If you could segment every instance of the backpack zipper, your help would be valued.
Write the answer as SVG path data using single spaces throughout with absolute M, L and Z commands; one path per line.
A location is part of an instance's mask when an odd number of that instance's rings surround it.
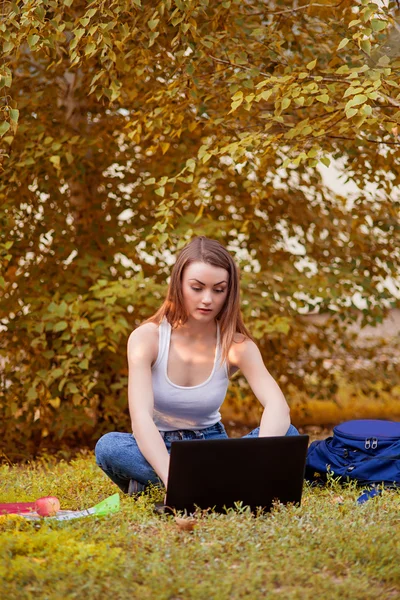
M 364 443 L 365 449 L 370 449 L 371 447 L 374 451 L 378 446 L 378 442 L 377 438 L 369 438 L 365 439 L 365 445 Z M 372 444 L 371 442 L 372 440 Z

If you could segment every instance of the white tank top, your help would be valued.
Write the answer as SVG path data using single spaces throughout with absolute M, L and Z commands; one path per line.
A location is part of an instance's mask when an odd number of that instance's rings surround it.
M 152 377 L 154 400 L 154 408 L 153 419 L 159 431 L 188 430 L 204 429 L 213 425 L 220 421 L 221 417 L 219 410 L 225 398 L 229 381 L 226 362 L 219 366 L 220 349 L 220 329 L 217 321 L 217 342 L 212 373 L 202 384 L 190 387 L 177 385 L 170 381 L 167 374 L 167 368 L 171 334 L 171 326 L 165 317 L 159 326 L 159 350 L 157 359 L 152 368 Z

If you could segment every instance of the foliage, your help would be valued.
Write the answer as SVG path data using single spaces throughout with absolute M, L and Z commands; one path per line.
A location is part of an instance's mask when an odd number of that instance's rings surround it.
M 258 339 L 267 365 L 286 393 L 291 385 L 304 390 L 310 377 L 317 377 L 319 393 L 333 395 L 337 385 L 317 353 L 347 353 L 353 346 L 345 328 L 356 318 L 355 291 L 367 302 L 362 324 L 380 321 L 393 299 L 384 282 L 398 274 L 399 163 L 397 159 L 400 85 L 396 4 L 380 6 L 367 0 L 311 3 L 249 1 L 165 0 L 139 1 L 28 0 L 3 4 L 0 34 L 4 58 L 1 68 L 1 125 L 3 167 L 0 185 L 0 269 L 3 376 L 0 415 L 10 443 L 31 450 L 50 437 L 54 440 L 93 438 L 114 424 L 126 425 L 125 342 L 129 331 L 161 303 L 172 254 L 194 235 L 200 233 L 222 240 L 235 255 L 242 269 L 243 311 L 247 323 Z M 360 188 L 353 202 L 325 187 L 321 173 L 332 157 L 340 160 L 347 177 Z M 298 311 L 315 309 L 332 313 L 331 326 L 308 331 L 298 318 Z M 298 363 L 314 351 L 316 355 L 299 370 Z
M 397 538 L 393 533 L 398 525 L 399 491 L 388 491 L 360 506 L 355 501 L 361 492 L 352 484 L 339 486 L 333 477 L 322 489 L 305 486 L 301 507 L 276 505 L 271 514 L 255 517 L 242 505 L 221 515 L 210 512 L 198 513 L 193 531 L 183 531 L 171 516 L 158 516 L 153 513 L 154 492 L 135 501 L 127 497 L 121 498 L 121 511 L 110 517 L 81 519 L 73 522 L 43 522 L 25 527 L 15 519 L 0 517 L 0 567 L 1 589 L 7 598 L 29 599 L 35 597 L 52 598 L 81 597 L 83 592 L 88 600 L 95 599 L 104 594 L 123 600 L 133 598 L 176 598 L 224 600 L 230 598 L 275 598 L 315 600 L 328 597 L 333 600 L 367 600 L 398 597 L 400 590 L 398 563 L 400 558 Z M 29 501 L 48 493 L 58 495 L 62 508 L 81 509 L 94 504 L 115 491 L 115 487 L 95 465 L 92 457 L 82 457 L 70 464 L 49 462 L 33 463 L 28 468 L 1 466 L 0 496 L 7 501 Z

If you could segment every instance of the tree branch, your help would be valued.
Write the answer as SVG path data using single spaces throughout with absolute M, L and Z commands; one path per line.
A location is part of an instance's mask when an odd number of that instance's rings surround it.
M 393 142 L 383 141 L 373 140 L 369 138 L 363 138 L 365 139 L 359 138 L 350 138 L 339 136 L 334 136 L 328 135 L 327 137 L 335 139 L 339 139 L 346 140 L 354 142 L 361 141 L 359 140 L 377 144 L 395 145 L 396 146 L 400 145 L 400 142 Z
M 275 12 L 268 12 L 268 15 L 280 15 L 288 13 L 292 13 L 310 8 L 316 7 L 329 8 L 336 8 L 340 6 L 345 0 L 341 0 L 338 4 L 334 5 L 328 5 L 322 4 L 312 3 L 298 7 Z M 239 13 L 246 16 L 250 16 L 265 15 L 264 10 L 259 12 L 255 12 L 250 14 L 248 13 Z

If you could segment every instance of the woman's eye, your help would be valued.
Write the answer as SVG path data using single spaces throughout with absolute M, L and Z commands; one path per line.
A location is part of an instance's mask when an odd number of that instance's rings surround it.
M 192 287 L 191 289 L 195 291 L 202 291 L 202 288 L 196 288 Z M 219 290 L 213 290 L 218 293 L 222 293 L 226 290 L 221 290 L 221 289 Z

